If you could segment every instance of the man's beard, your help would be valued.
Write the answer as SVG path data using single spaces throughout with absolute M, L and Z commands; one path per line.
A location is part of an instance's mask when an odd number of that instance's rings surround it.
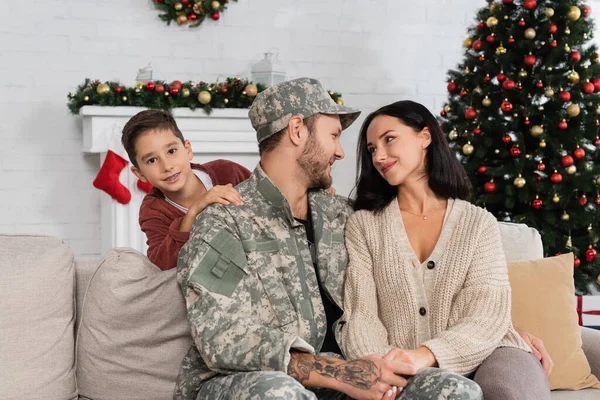
M 328 189 L 332 184 L 332 178 L 327 172 L 327 168 L 330 164 L 330 160 L 312 133 L 309 138 L 306 146 L 303 152 L 297 161 L 302 170 L 305 172 L 305 176 L 307 180 L 309 189 Z

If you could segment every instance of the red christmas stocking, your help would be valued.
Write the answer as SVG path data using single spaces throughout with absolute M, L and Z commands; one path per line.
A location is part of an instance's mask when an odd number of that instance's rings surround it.
M 121 204 L 126 204 L 130 202 L 131 198 L 131 194 L 129 190 L 119 182 L 119 177 L 120 173 L 129 162 L 111 150 L 108 150 L 106 157 L 102 166 L 93 182 L 93 186 L 105 192 Z
M 138 178 L 137 185 L 138 189 L 148 194 L 153 187 L 153 185 L 149 182 L 143 182 L 139 179 Z

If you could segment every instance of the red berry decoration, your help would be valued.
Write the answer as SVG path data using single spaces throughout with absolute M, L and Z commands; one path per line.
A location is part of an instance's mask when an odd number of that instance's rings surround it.
M 600 90 L 600 78 L 596 77 L 594 78 L 592 78 L 591 81 L 594 86 L 594 92 L 599 92 Z
M 513 36 L 510 36 L 508 40 L 509 45 L 510 44 L 514 44 L 515 40 Z
M 556 40 L 552 40 L 551 42 L 550 40 L 550 45 L 552 48 L 556 48 L 558 44 Z
M 448 92 L 452 93 L 452 92 L 456 91 L 458 86 L 457 85 L 454 81 L 450 81 L 452 82 L 448 83 L 447 88 Z
M 510 135 L 503 135 L 502 139 L 504 143 L 509 144 L 507 143 L 511 143 L 512 139 L 511 139 Z
M 562 175 L 556 172 L 550 176 L 551 183 L 557 184 L 561 183 L 563 178 Z
M 521 154 L 521 150 L 517 147 L 512 147 L 510 150 L 510 155 L 515 158 L 520 156 Z
M 461 96 L 463 97 L 467 95 L 468 93 L 469 92 L 465 89 L 462 89 L 460 93 Z
M 573 153 L 574 157 L 579 160 L 585 157 L 585 152 L 583 148 L 581 148 L 579 147 L 575 149 Z
M 480 165 L 482 166 L 478 167 L 477 172 L 480 174 L 485 174 L 487 170 L 486 166 L 484 165 Z
M 551 24 L 548 30 L 549 35 L 550 34 L 553 34 L 557 32 L 558 28 L 559 27 L 555 24 Z
M 218 21 L 220 18 L 220 13 L 217 11 L 216 11 L 211 14 L 211 18 L 215 21 Z
M 502 72 L 497 75 L 497 80 L 501 83 L 503 83 L 506 79 L 507 78 L 505 74 Z
M 496 184 L 495 184 L 492 179 L 491 181 L 485 183 L 484 186 L 484 191 L 487 193 L 495 193 L 497 189 Z
M 476 51 L 480 51 L 482 44 L 481 40 L 475 40 L 472 45 L 473 50 Z
M 502 102 L 501 106 L 501 110 L 505 112 L 509 112 L 512 111 L 513 107 L 512 103 L 510 103 L 510 102 L 506 100 Z
M 594 93 L 595 89 L 595 87 L 593 83 L 588 81 L 588 82 L 583 83 L 582 88 L 583 93 L 587 94 L 591 94 Z
M 524 27 L 526 24 L 523 18 L 521 18 L 518 23 L 520 25 L 518 26 Z
M 119 94 L 120 92 L 121 94 L 122 88 L 121 86 L 120 86 L 116 86 L 114 89 L 115 93 Z
M 574 161 L 573 157 L 570 156 L 570 155 L 566 155 L 561 158 L 561 165 L 565 168 L 569 167 L 569 166 L 573 165 Z
M 585 206 L 587 204 L 588 200 L 586 195 L 585 194 L 579 199 L 579 203 L 581 206 Z
M 539 88 L 543 88 L 544 85 L 542 81 L 538 81 L 536 84 L 536 87 Z
M 585 4 L 581 6 L 582 14 L 585 17 L 583 18 L 587 18 L 591 15 L 592 11 L 591 7 Z
M 477 117 L 477 113 L 476 110 L 471 107 L 465 111 L 465 118 L 469 120 L 475 119 Z
M 537 198 L 536 199 L 532 201 L 532 205 L 536 210 L 540 210 L 542 208 L 543 202 L 541 199 Z
M 179 92 L 180 88 L 176 86 L 171 86 L 169 89 L 169 93 L 172 95 L 176 95 Z
M 563 120 L 558 124 L 559 129 L 564 130 L 566 130 L 568 127 L 567 121 Z
M 526 9 L 531 10 L 536 9 L 534 8 L 538 5 L 537 4 L 536 0 L 525 0 L 523 3 L 523 7 Z
M 480 63 L 481 62 L 484 62 L 485 60 L 485 56 L 483 55 L 482 54 L 479 58 Z
M 191 21 L 195 21 L 198 17 L 198 15 L 194 13 L 192 13 L 186 17 L 189 19 L 187 20 Z M 192 4 L 188 5 L 188 7 L 192 6 L 190 5 Z
M 485 78 L 484 76 L 484 81 L 487 82 L 488 82 L 492 79 L 491 78 L 489 74 L 486 74 Z
M 531 67 L 535 65 L 536 61 L 537 61 L 535 56 L 531 54 L 528 55 L 524 57 L 524 64 L 529 67 Z
M 151 81 L 146 83 L 146 89 L 150 91 L 156 90 L 155 89 L 156 86 L 155 83 Z
M 575 62 L 579 62 L 581 59 L 581 54 L 577 51 L 572 51 L 570 54 L 571 60 L 572 58 Z
M 544 163 L 540 161 L 537 166 L 536 169 L 539 171 L 544 171 L 546 167 Z
M 515 82 L 509 79 L 508 79 L 503 82 L 503 88 L 506 90 L 513 90 L 515 86 Z
M 476 135 L 480 135 L 482 132 L 482 130 L 478 127 L 473 129 L 473 133 Z
M 530 121 L 528 117 L 525 117 L 525 119 L 524 123 L 526 126 L 530 125 L 531 122 Z
M 570 101 L 571 97 L 571 96 L 570 92 L 565 91 L 561 91 L 559 94 L 559 96 L 563 102 L 567 102 Z
M 493 34 L 487 36 L 486 41 L 489 43 L 494 43 L 495 39 L 495 35 Z
M 158 93 L 163 93 L 165 89 L 163 85 L 161 84 L 159 84 L 155 86 L 155 91 Z
M 579 258 L 575 258 L 574 261 L 574 266 L 575 268 L 579 267 L 581 262 Z
M 597 253 L 595 249 L 591 248 L 589 248 L 585 253 L 586 260 L 589 262 L 593 262 L 595 259 L 597 255 Z

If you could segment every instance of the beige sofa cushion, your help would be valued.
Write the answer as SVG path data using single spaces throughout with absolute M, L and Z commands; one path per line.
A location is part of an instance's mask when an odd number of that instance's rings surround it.
M 577 390 L 585 388 L 600 388 L 600 382 L 591 372 L 589 363 L 582 349 L 581 331 L 574 302 L 573 253 L 532 261 L 508 262 L 509 279 L 512 291 L 512 319 L 514 326 L 541 338 L 554 362 L 554 369 L 549 378 L 551 389 Z
M 162 271 L 140 253 L 132 249 L 113 249 L 107 253 L 91 279 L 83 300 L 80 324 L 78 329 L 76 349 L 78 382 L 80 395 L 96 400 L 166 399 L 172 397 L 181 362 L 191 345 L 191 339 L 184 300 L 176 280 L 176 270 Z
M 67 245 L 57 238 L 41 236 L 9 235 L 0 235 L 0 399 L 72 399 L 77 397 L 74 360 L 74 272 L 73 253 Z
M 507 262 L 514 261 L 536 260 L 543 258 L 543 246 L 540 234 L 536 229 L 526 226 L 528 225 L 506 222 L 498 222 L 504 252 Z

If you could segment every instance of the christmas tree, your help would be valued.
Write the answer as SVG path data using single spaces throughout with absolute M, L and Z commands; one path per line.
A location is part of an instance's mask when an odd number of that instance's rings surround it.
M 478 11 L 476 25 L 469 29 L 469 37 L 464 41 L 465 55 L 457 69 L 448 72 L 448 101 L 441 113 L 442 125 L 452 147 L 462 162 L 473 184 L 472 202 L 489 210 L 501 221 L 524 223 L 541 231 L 546 256 L 570 252 L 575 254 L 574 273 L 577 292 L 588 293 L 591 288 L 600 288 L 600 260 L 597 256 L 600 233 L 600 61 L 596 46 L 591 41 L 594 29 L 590 7 L 576 0 L 488 0 L 489 5 Z

